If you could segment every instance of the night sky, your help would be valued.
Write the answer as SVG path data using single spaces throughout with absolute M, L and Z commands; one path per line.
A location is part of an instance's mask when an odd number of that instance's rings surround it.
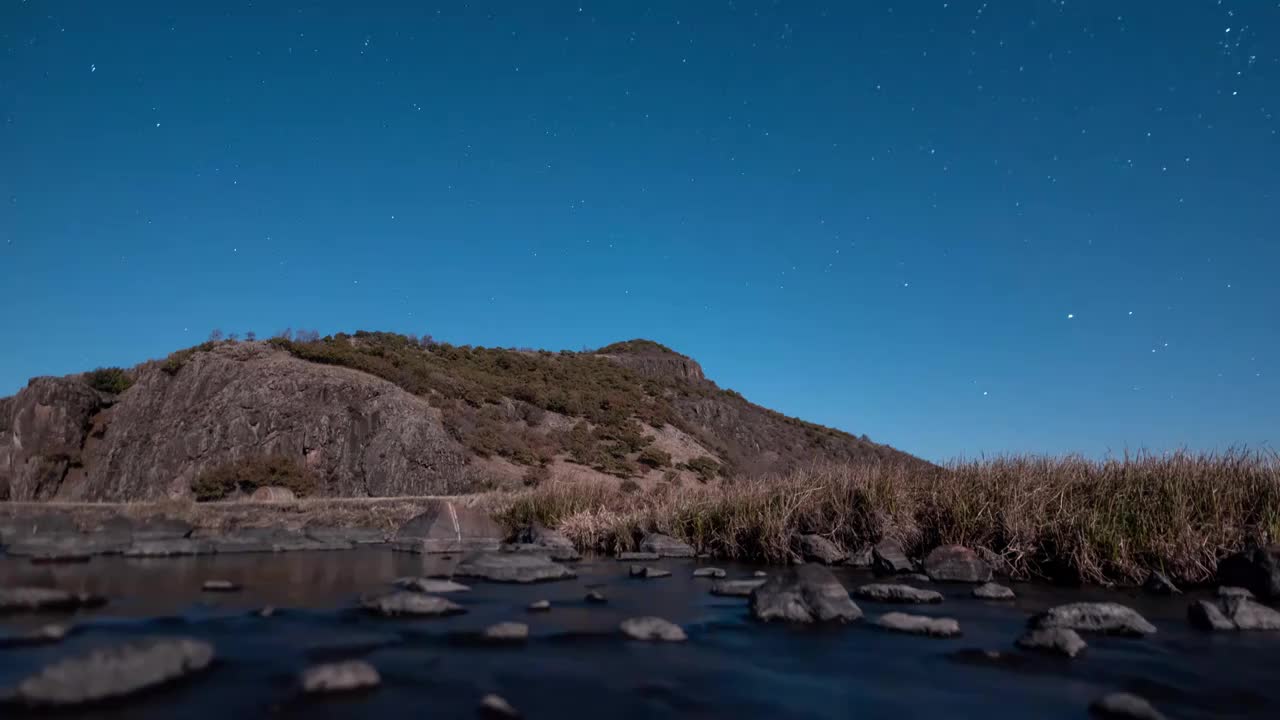
M 50 2 L 0 0 L 0 396 L 18 390 L 30 376 L 136 363 L 205 340 L 211 329 L 268 336 L 286 327 L 428 333 L 449 343 L 579 349 L 634 337 L 653 338 L 701 361 L 710 377 L 759 403 L 935 459 L 1023 451 L 1101 455 L 1140 449 L 1275 447 L 1280 430 L 1280 11 L 1276 0 L 1137 1 L 711 2 Z

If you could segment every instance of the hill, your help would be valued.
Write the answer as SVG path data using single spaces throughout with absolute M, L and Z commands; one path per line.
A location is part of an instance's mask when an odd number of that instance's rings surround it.
M 554 479 L 617 483 L 629 491 L 660 483 L 710 483 L 726 478 L 787 471 L 813 462 L 898 463 L 924 466 L 923 461 L 867 439 L 791 418 L 751 403 L 705 378 L 697 362 L 650 340 L 634 340 L 580 353 L 456 346 L 387 333 L 358 332 L 327 337 L 280 337 L 262 342 L 212 341 L 130 369 L 101 369 L 78 376 L 34 378 L 18 395 L 0 400 L 0 497 L 15 500 L 131 501 L 189 497 L 208 499 L 242 495 L 261 485 L 283 485 L 303 494 L 339 497 L 377 497 L 457 493 L 541 483 Z

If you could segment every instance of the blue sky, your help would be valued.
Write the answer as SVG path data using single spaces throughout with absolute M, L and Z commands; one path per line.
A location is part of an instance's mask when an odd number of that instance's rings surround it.
M 353 3 L 327 1 L 247 4 L 11 2 L 0 5 L 0 328 L 0 395 L 18 390 L 30 376 L 137 363 L 204 340 L 212 328 L 269 335 L 285 327 L 425 333 L 454 343 L 579 349 L 637 336 L 655 339 L 700 360 L 711 378 L 768 407 L 877 439 L 932 459 L 1006 452 L 1112 452 L 1273 444 L 1280 435 L 1280 281 L 1280 117 L 1280 6 L 1248 2 L 572 2 Z

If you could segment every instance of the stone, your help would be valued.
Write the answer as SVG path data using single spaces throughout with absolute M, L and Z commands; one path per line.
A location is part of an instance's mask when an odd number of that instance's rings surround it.
M 751 579 L 729 580 L 721 580 L 714 583 L 710 591 L 712 595 L 734 597 L 749 597 L 751 593 L 766 582 L 766 578 L 753 578 Z
M 249 500 L 253 502 L 292 502 L 297 500 L 296 494 L 290 488 L 279 486 L 264 486 L 258 488 L 250 495 Z
M 1050 628 L 1029 630 L 1016 641 L 1017 646 L 1025 649 L 1055 653 L 1071 657 L 1075 657 L 1088 646 L 1080 635 L 1070 628 L 1054 627 Z
M 607 603 L 607 599 L 603 594 L 594 590 L 587 593 L 584 599 L 587 603 L 602 604 Z
M 528 639 L 529 629 L 527 624 L 515 622 L 502 622 L 489 626 L 484 630 L 482 635 L 485 640 L 497 642 L 522 642 Z
M 1170 578 L 1160 571 L 1152 570 L 1148 575 L 1143 585 L 1144 590 L 1150 594 L 1167 596 L 1170 595 L 1181 594 L 1182 591 L 1176 586 Z
M 865 546 L 860 549 L 850 554 L 846 561 L 847 565 L 858 568 L 871 568 L 874 563 L 873 548 L 870 546 Z
M 21 680 L 9 692 L 0 692 L 0 697 L 7 695 L 12 702 L 32 707 L 67 707 L 130 695 L 195 673 L 208 667 L 214 658 L 214 648 L 209 643 L 189 638 L 154 638 L 100 648 L 47 665 L 40 671 Z
M 847 553 L 830 540 L 820 535 L 814 534 L 804 534 L 799 536 L 799 543 L 800 553 L 805 561 L 818 562 L 829 565 L 839 563 L 847 559 Z
M 891 540 L 885 540 L 875 545 L 872 552 L 874 572 L 879 575 L 891 575 L 914 572 L 915 568 L 913 563 L 907 557 L 900 544 Z
M 503 552 L 540 554 L 558 562 L 575 562 L 581 559 L 580 554 L 573 548 L 558 547 L 524 543 L 520 544 L 510 543 L 500 545 L 499 550 Z
M 436 594 L 471 591 L 470 587 L 450 580 L 434 578 L 418 577 L 403 577 L 398 579 L 393 583 L 400 588 L 428 594 Z
M 635 562 L 652 561 L 660 559 L 659 554 L 652 552 L 621 552 L 616 555 L 616 560 L 621 561 L 630 561 Z
M 656 553 L 661 557 L 686 558 L 693 558 L 696 554 L 694 548 L 680 540 L 662 533 L 650 533 L 641 540 L 639 547 L 640 552 Z
M 0 588 L 0 613 L 68 611 L 101 606 L 106 602 L 103 597 L 88 593 L 76 593 L 58 589 L 35 587 Z
M 533 523 L 518 530 L 513 537 L 512 543 L 541 547 L 551 551 L 550 555 L 554 560 L 569 561 L 580 559 L 576 549 L 571 541 L 559 531 L 553 530 L 537 523 Z
M 318 525 L 314 526 L 308 525 L 302 530 L 306 537 L 321 543 L 344 544 L 353 546 L 381 544 L 386 542 L 386 533 L 376 528 L 358 527 L 347 528 Z
M 503 698 L 495 694 L 488 694 L 483 697 L 480 703 L 479 710 L 481 717 L 490 720 L 511 720 L 515 718 L 519 718 L 519 713 Z
M 433 503 L 427 510 L 402 524 L 396 533 L 394 545 L 398 550 L 424 553 L 454 553 L 478 551 L 497 551 L 506 533 L 485 510 L 456 502 L 441 500 Z
M 908 574 L 899 575 L 898 579 L 908 582 L 927 583 L 932 582 L 930 577 L 922 573 L 906 573 Z
M 1036 629 L 1059 627 L 1068 628 L 1081 632 L 1090 632 L 1139 637 L 1155 633 L 1157 629 L 1138 613 L 1132 609 L 1117 603 L 1105 602 L 1079 602 L 1054 607 L 1033 617 L 1029 624 L 1031 628 Z
M 70 629 L 67 625 L 55 624 L 50 624 L 12 634 L 0 634 L 0 648 L 18 647 L 56 643 L 60 641 L 70 633 Z
M 1264 601 L 1280 601 L 1280 544 L 1274 544 L 1267 547 L 1254 547 L 1230 556 L 1219 563 L 1217 571 L 1219 582 L 1225 585 L 1242 587 L 1248 589 L 1258 598 Z
M 1017 597 L 1013 590 L 1007 587 L 996 583 L 989 582 L 981 585 L 973 589 L 972 593 L 973 597 L 988 600 L 1012 600 Z
M 726 577 L 726 573 L 723 569 L 715 567 L 704 567 L 695 569 L 692 573 L 693 577 L 722 578 Z
M 465 613 L 464 608 L 444 598 L 411 591 L 398 591 L 391 593 L 361 600 L 361 607 L 369 612 L 387 617 L 406 616 L 433 617 L 455 615 Z
M 1256 599 L 1252 592 L 1245 588 L 1225 586 L 1222 586 L 1217 589 L 1217 596 L 1221 598 L 1239 597 L 1249 599 Z
M 1203 600 L 1192 602 L 1188 609 L 1188 616 L 1191 623 L 1200 629 L 1225 631 L 1236 630 L 1280 630 L 1280 611 L 1268 607 L 1246 597 L 1234 596 L 1220 597 L 1213 601 Z
M 299 683 L 304 693 L 311 694 L 345 692 L 368 689 L 378 686 L 381 681 L 379 673 L 374 666 L 364 660 L 349 660 L 349 661 L 330 663 L 309 667 L 300 674 Z
M 570 579 L 576 577 L 575 573 L 569 568 L 554 562 L 542 555 L 521 553 L 485 552 L 470 555 L 464 558 L 455 569 L 455 575 L 463 577 L 474 577 L 496 582 L 527 583 Z
M 231 581 L 222 579 L 212 579 L 204 582 L 201 589 L 206 592 L 235 592 L 241 590 L 241 586 Z
M 551 610 L 551 604 L 549 600 L 542 599 L 531 603 L 526 607 L 529 612 L 545 612 Z
M 766 578 L 768 575 L 768 573 L 762 570 L 754 571 L 753 576 L 757 578 Z
M 142 558 L 186 556 L 213 554 L 215 546 L 208 541 L 188 538 L 150 539 L 140 539 L 135 538 L 131 545 L 122 553 L 126 557 Z
M 687 639 L 686 632 L 679 626 L 659 617 L 648 616 L 626 619 L 619 625 L 622 633 L 633 639 L 647 641 L 681 642 Z
M 924 559 L 924 571 L 932 581 L 943 582 L 985 583 L 992 579 L 992 567 L 973 550 L 960 545 L 945 545 L 932 549 Z
M 651 579 L 669 577 L 671 576 L 671 572 L 667 570 L 648 566 L 633 565 L 630 569 L 630 576 L 634 578 Z
M 935 591 L 921 589 L 906 585 L 896 584 L 875 583 L 859 586 L 853 593 L 859 598 L 888 603 L 914 603 L 921 604 L 942 602 L 943 596 Z
M 750 606 L 753 617 L 762 621 L 782 621 L 802 623 L 839 621 L 844 622 L 860 619 L 862 612 L 833 574 L 822 565 L 804 564 L 786 569 L 769 578 L 750 595 Z
M 1108 720 L 1165 720 L 1165 716 L 1157 710 L 1145 699 L 1139 696 L 1128 693 L 1118 692 L 1107 694 L 1093 702 L 1089 707 L 1090 713 L 1096 717 Z
M 896 632 L 937 637 L 955 637 L 961 634 L 958 622 L 951 618 L 939 618 L 895 612 L 891 612 L 880 617 L 877 621 L 877 626 Z

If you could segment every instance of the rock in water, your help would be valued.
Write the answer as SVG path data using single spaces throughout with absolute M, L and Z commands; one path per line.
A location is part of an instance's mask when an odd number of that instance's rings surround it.
M 630 569 L 630 576 L 634 578 L 650 579 L 667 577 L 671 576 L 671 571 L 653 567 L 633 565 Z
M 568 538 L 558 531 L 547 528 L 538 523 L 534 523 L 517 531 L 513 539 L 514 543 L 522 545 L 530 545 L 547 549 L 554 560 L 569 561 L 581 559 L 572 542 Z
M 1208 630 L 1280 630 L 1280 612 L 1245 597 L 1218 597 L 1215 601 L 1202 600 L 1191 603 L 1188 610 L 1189 619 L 1194 626 Z
M 1070 657 L 1074 657 L 1088 646 L 1085 642 L 1072 628 L 1051 628 L 1031 630 L 1018 639 L 1016 643 L 1019 647 L 1026 649 L 1056 653 Z
M 633 639 L 649 641 L 653 640 L 671 642 L 685 641 L 688 637 L 681 627 L 661 618 L 648 616 L 624 620 L 620 626 L 622 632 Z
M 942 582 L 986 583 L 992 579 L 992 570 L 989 564 L 974 551 L 966 547 L 958 545 L 945 545 L 934 549 L 926 557 L 924 561 L 925 572 L 931 580 Z
M 642 539 L 638 549 L 642 552 L 655 553 L 661 557 L 690 558 L 696 555 L 694 548 L 684 542 L 670 536 L 659 533 L 651 533 Z
M 988 582 L 973 589 L 972 594 L 975 598 L 990 600 L 1013 600 L 1016 596 L 1013 590 L 1005 586 L 994 583 Z
M 853 593 L 860 598 L 882 602 L 911 603 L 941 603 L 944 597 L 935 591 L 921 589 L 906 585 L 884 584 L 877 583 L 859 586 Z
M 486 552 L 471 555 L 463 559 L 455 570 L 455 575 L 466 577 L 474 577 L 496 582 L 527 583 L 569 579 L 576 577 L 575 573 L 569 568 L 554 562 L 542 554 Z
M 397 579 L 394 584 L 403 589 L 430 594 L 436 594 L 471 591 L 470 587 L 450 580 L 421 577 L 403 577 Z
M 751 612 L 756 619 L 764 621 L 780 620 L 801 623 L 858 620 L 863 614 L 850 598 L 848 593 L 831 572 L 824 567 L 812 564 L 805 564 L 784 569 L 768 579 L 751 593 Z
M 515 622 L 502 622 L 487 627 L 483 632 L 483 639 L 498 642 L 522 642 L 528 639 L 529 629 L 527 624 Z
M 209 643 L 189 638 L 155 638 L 98 649 L 48 665 L 39 672 L 20 681 L 8 694 L 13 701 L 29 706 L 48 707 L 70 706 L 125 696 L 192 674 L 206 668 L 214 659 L 214 649 Z
M 880 617 L 877 623 L 880 627 L 896 632 L 937 637 L 955 637 L 961 634 L 958 622 L 951 618 L 938 618 L 895 612 L 891 612 Z
M 799 537 L 800 553 L 805 560 L 831 565 L 844 561 L 848 557 L 846 553 L 830 540 L 817 534 L 804 534 Z
M 1253 593 L 1247 589 L 1238 587 L 1222 586 L 1217 589 L 1217 596 L 1221 598 L 1230 598 L 1234 597 L 1250 599 L 1255 599 Z
M 74 593 L 58 589 L 33 587 L 16 587 L 14 588 L 0 588 L 0 613 L 55 611 L 68 611 L 83 608 L 102 606 L 106 600 L 100 596 L 87 593 Z
M 714 567 L 702 567 L 694 570 L 693 577 L 706 577 L 719 579 L 725 577 L 726 573 L 723 569 Z
M 722 580 L 714 583 L 710 591 L 712 595 L 734 597 L 749 597 L 754 590 L 760 587 L 766 582 L 766 578 L 751 578 L 753 579 L 730 580 Z
M 58 624 L 50 624 L 15 634 L 0 634 L 0 648 L 18 647 L 56 643 L 65 638 L 70 631 L 67 626 Z
M 873 560 L 873 569 L 877 575 L 890 575 L 914 572 L 914 566 L 906 555 L 900 544 L 891 540 L 884 540 L 873 548 L 872 554 Z
M 1029 623 L 1031 628 L 1038 629 L 1059 627 L 1072 629 L 1078 631 L 1141 637 L 1156 632 L 1156 628 L 1138 613 L 1132 609 L 1116 603 L 1104 602 L 1079 602 L 1054 607 L 1033 617 Z
M 1152 569 L 1144 583 L 1143 587 L 1146 592 L 1157 595 L 1168 595 L 1181 594 L 1181 590 L 1174 584 L 1170 578 L 1163 573 Z
M 753 577 L 760 578 L 766 578 L 768 575 L 768 573 L 762 570 L 758 570 L 753 572 Z
M 1242 587 L 1249 590 L 1257 597 L 1265 601 L 1273 601 L 1280 600 L 1280 543 L 1266 547 L 1256 547 L 1233 555 L 1220 562 L 1218 568 L 1218 579 L 1222 584 Z
M 344 661 L 310 667 L 301 673 L 299 682 L 304 692 L 310 693 L 347 692 L 375 687 L 380 684 L 380 675 L 370 663 L 360 660 Z
M 519 713 L 503 698 L 494 694 L 489 694 L 482 698 L 479 709 L 481 717 L 491 720 L 511 720 L 519 717 Z
M 464 613 L 466 609 L 446 599 L 411 591 L 399 591 L 376 597 L 362 599 L 361 606 L 367 611 L 388 617 L 403 616 L 417 616 L 426 617 L 454 615 Z
M 1108 720 L 1165 720 L 1165 716 L 1157 710 L 1145 699 L 1129 693 L 1109 693 L 1091 704 L 1089 710 L 1094 716 Z
M 859 550 L 850 554 L 846 562 L 849 566 L 860 568 L 869 568 L 873 566 L 874 562 L 873 548 L 870 546 L 865 546 Z
M 397 550 L 421 553 L 449 553 L 498 550 L 505 532 L 484 510 L 455 502 L 442 500 L 432 504 L 429 509 L 402 524 L 396 534 L 393 546 Z
M 545 600 L 539 600 L 529 604 L 526 609 L 530 612 L 545 612 L 551 610 L 551 605 L 550 601 L 543 599 Z
M 607 598 L 601 593 L 595 590 L 588 592 L 584 599 L 586 602 L 594 604 L 603 604 L 607 602 Z

